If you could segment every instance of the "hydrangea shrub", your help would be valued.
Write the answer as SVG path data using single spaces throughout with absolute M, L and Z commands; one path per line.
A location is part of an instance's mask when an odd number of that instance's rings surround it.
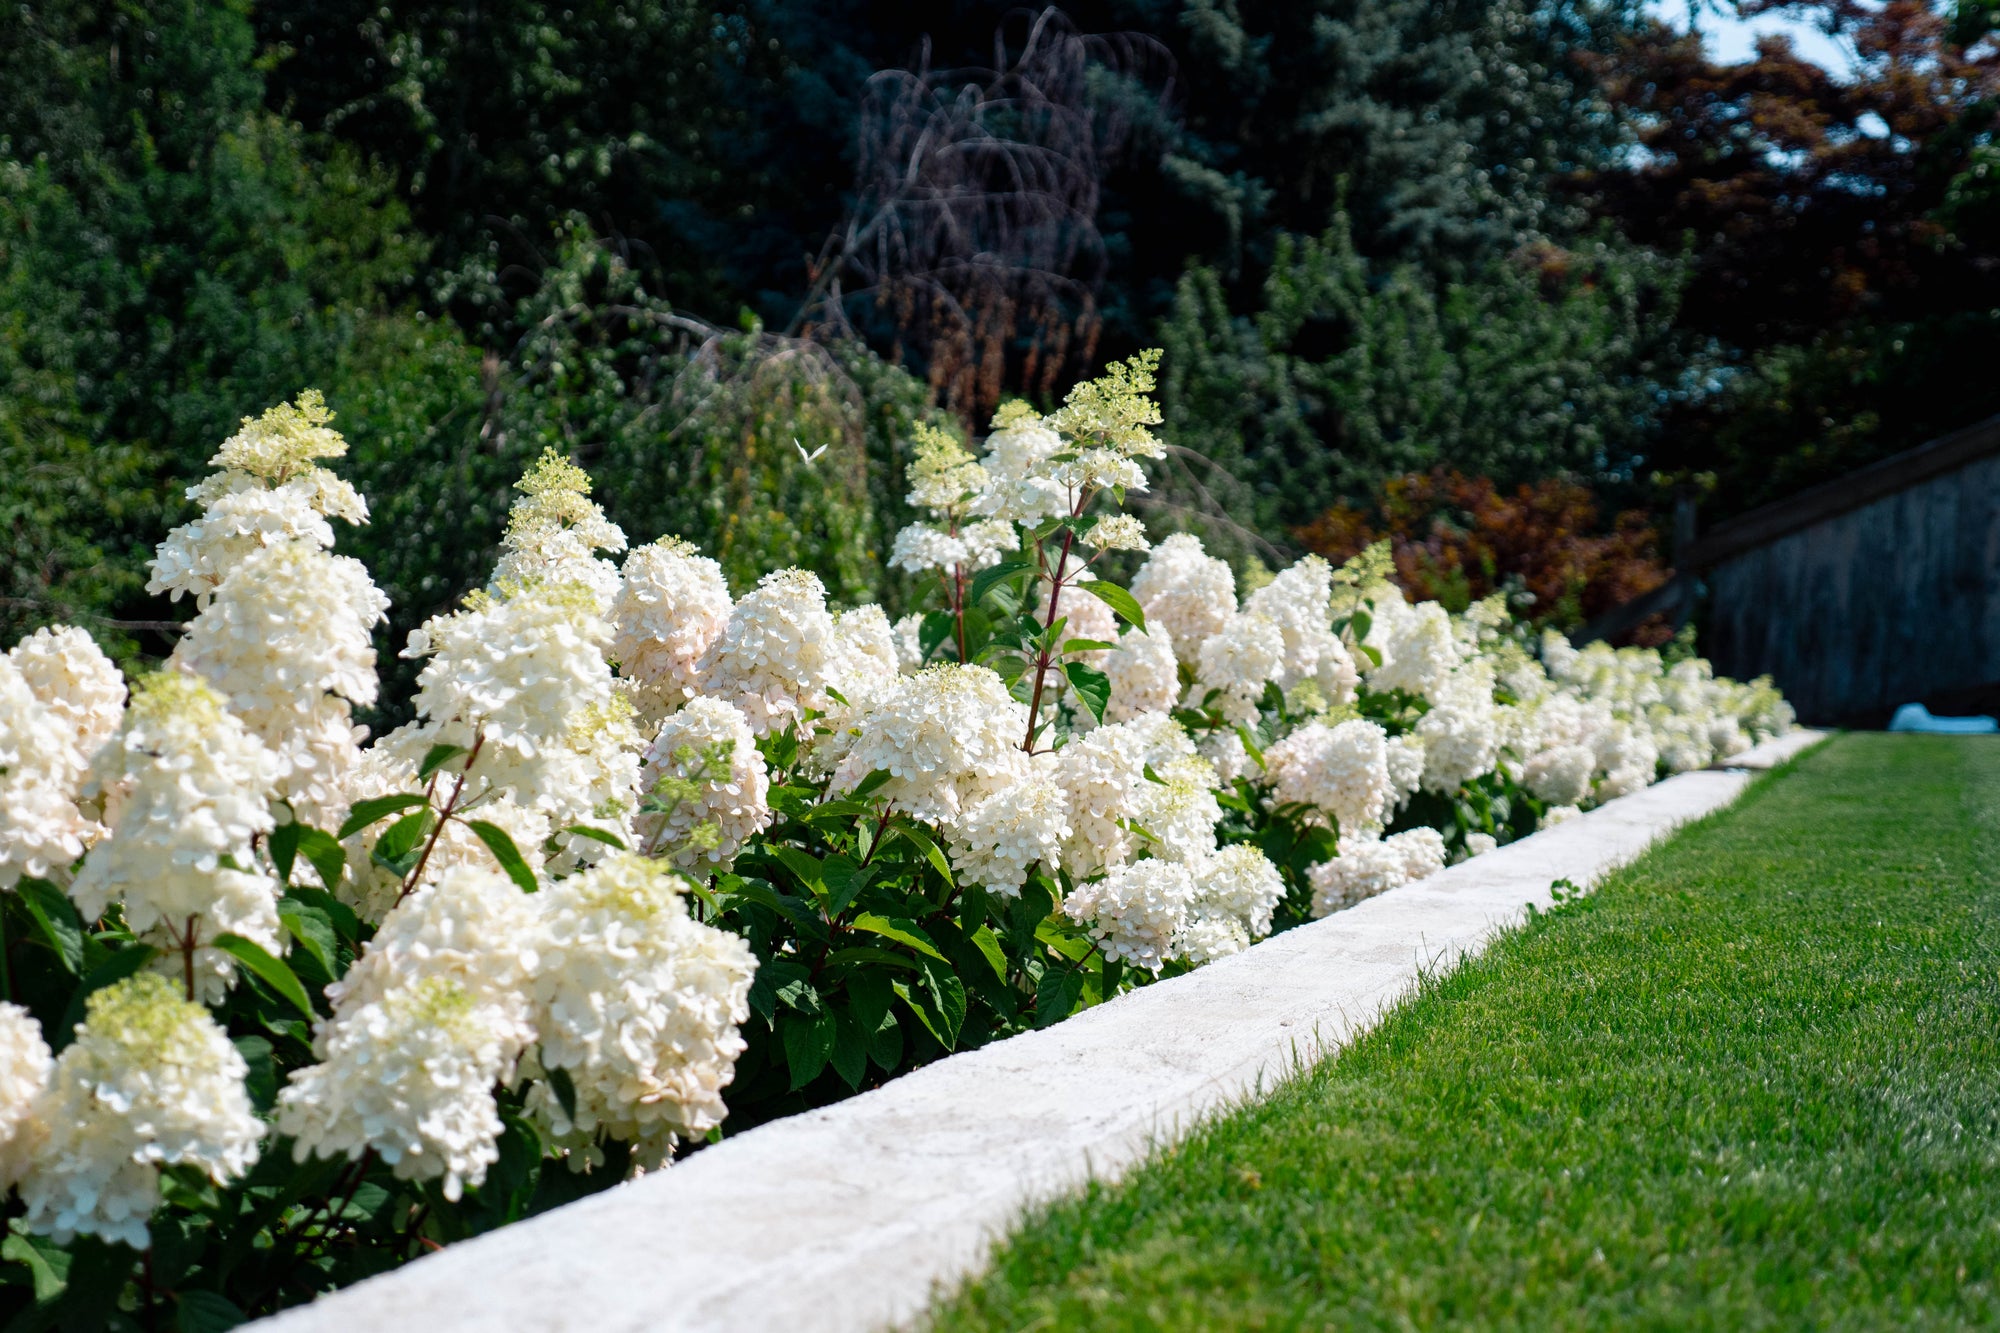
M 893 563 L 932 586 L 927 607 L 893 624 L 875 605 L 835 609 L 814 572 L 781 569 L 733 591 L 718 563 L 670 535 L 631 549 L 572 461 L 549 453 L 524 477 L 491 582 L 411 634 L 403 655 L 419 665 L 412 722 L 374 738 L 352 721 L 378 689 L 370 633 L 387 606 L 364 567 L 334 552 L 340 527 L 368 521 L 367 502 L 327 466 L 345 447 L 315 394 L 246 422 L 191 494 L 205 509 L 159 547 L 154 583 L 197 609 L 164 669 L 128 683 L 82 630 L 41 630 L 0 658 L 0 1180 L 10 1193 L 5 1298 L 43 1323 L 227 1326 L 673 1161 L 724 1134 L 861 1090 L 943 1054 L 1051 1023 L 1131 987 L 1187 971 L 1790 726 L 1775 690 L 1714 679 L 1703 663 L 1534 635 L 1494 599 L 1455 616 L 1397 593 L 1379 548 L 1338 568 L 1311 556 L 1250 589 L 1185 533 L 1153 541 L 1122 504 L 1161 453 L 1150 354 L 1077 388 L 1055 414 L 1003 407 L 980 455 L 934 429 L 917 438 L 909 502 L 926 516 L 896 540 Z M 1145 558 L 1128 587 L 1099 574 L 1107 552 Z

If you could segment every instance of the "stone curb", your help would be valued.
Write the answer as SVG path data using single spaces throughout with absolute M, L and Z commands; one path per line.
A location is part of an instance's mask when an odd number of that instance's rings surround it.
M 1202 1118 L 1256 1093 L 1371 1027 L 1429 971 L 1451 967 L 1550 901 L 1556 879 L 1586 887 L 1680 825 L 1728 805 L 1751 780 L 1747 769 L 1768 768 L 1808 749 L 1823 733 L 1799 731 L 1731 760 L 1729 770 L 1681 774 L 1566 823 L 1270 940 L 1186 976 L 1130 993 L 1052 1027 L 949 1058 L 834 1106 L 768 1124 L 701 1152 L 670 1169 L 465 1243 L 259 1324 L 270 1333 L 451 1333 L 498 1329 L 553 1333 L 638 1333 L 659 1330 L 868 1331 L 920 1317 L 937 1289 L 969 1274 L 1024 1208 L 1097 1177 L 1113 1177 Z

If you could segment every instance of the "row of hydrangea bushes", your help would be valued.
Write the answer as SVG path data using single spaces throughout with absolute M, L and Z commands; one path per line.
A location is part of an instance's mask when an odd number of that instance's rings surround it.
M 854 1093 L 949 1052 L 1052 1023 L 1128 988 L 1172 976 L 1788 728 L 1791 714 L 1774 689 L 1713 678 L 1705 663 L 1534 635 L 1493 598 L 1458 615 L 1403 599 L 1380 549 L 1337 568 L 1311 556 L 1249 588 L 1188 533 L 1153 541 L 1123 504 L 1160 454 L 1150 355 L 1077 388 L 1053 415 L 1005 407 L 978 455 L 934 430 L 917 438 L 910 503 L 929 516 L 898 536 L 891 562 L 931 582 L 928 606 L 894 623 L 876 605 L 832 610 L 814 573 L 789 568 L 732 591 L 715 561 L 670 536 L 630 550 L 571 461 L 549 454 L 524 477 L 490 584 L 412 634 L 403 655 L 421 662 L 412 722 L 371 740 L 352 718 L 378 694 L 372 634 L 387 604 L 361 563 L 334 553 L 336 525 L 367 522 L 366 500 L 325 465 L 346 448 L 316 394 L 244 422 L 191 496 L 202 512 L 159 546 L 151 586 L 195 608 L 164 668 L 128 682 L 81 629 L 42 629 L 0 658 L 0 962 L 0 1170 L 10 1188 L 4 1291 L 39 1323 L 225 1327 L 670 1162 L 727 1132 Z

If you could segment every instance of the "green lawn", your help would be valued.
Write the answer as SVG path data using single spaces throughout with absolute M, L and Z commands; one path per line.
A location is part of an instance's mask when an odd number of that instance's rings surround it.
M 1854 734 L 1832 742 L 1608 881 L 1595 896 L 1545 916 L 1416 998 L 1360 1044 L 1126 1177 L 1036 1215 L 999 1254 L 993 1268 L 934 1315 L 943 1329 L 1436 1327 L 1858 1327 L 1963 1325 L 2000 1317 L 2000 740 Z

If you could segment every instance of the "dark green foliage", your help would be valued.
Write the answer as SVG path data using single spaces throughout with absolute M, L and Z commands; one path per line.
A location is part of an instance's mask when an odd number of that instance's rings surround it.
M 315 157 L 301 132 L 265 110 L 248 5 L 164 0 L 142 6 L 85 3 L 10 7 L 0 17 L 0 301 L 7 314 L 0 354 L 0 443 L 10 467 L 3 505 L 11 525 L 0 614 L 8 631 L 57 616 L 161 611 L 136 596 L 140 555 L 182 511 L 180 496 L 248 404 L 262 407 L 321 381 L 423 255 L 381 173 L 338 146 Z
M 1178 441 L 1231 473 L 1227 509 L 1275 530 L 1308 522 L 1338 497 L 1371 494 L 1384 478 L 1446 463 L 1509 485 L 1564 470 L 1590 475 L 1628 475 L 1650 442 L 1650 425 L 1675 361 L 1670 328 L 1679 279 L 1675 264 L 1608 240 L 1526 250 L 1482 263 L 1469 277 L 1439 284 L 1418 264 L 1372 264 L 1357 254 L 1344 218 L 1321 239 L 1282 236 L 1260 299 L 1248 315 L 1233 311 L 1217 273 L 1196 268 L 1181 281 L 1175 312 L 1165 329 L 1167 411 Z
M 1996 1316 L 2000 1185 L 1992 1152 L 2000 1050 L 1991 860 L 2000 819 L 2000 748 L 1956 738 L 1845 737 L 1623 872 L 1431 985 L 1369 1037 L 1246 1111 L 1220 1119 L 1123 1181 L 1043 1211 L 999 1255 L 995 1269 L 934 1316 L 936 1328 L 1250 1328 L 1487 1325 L 1589 1327 L 1983 1326 Z

